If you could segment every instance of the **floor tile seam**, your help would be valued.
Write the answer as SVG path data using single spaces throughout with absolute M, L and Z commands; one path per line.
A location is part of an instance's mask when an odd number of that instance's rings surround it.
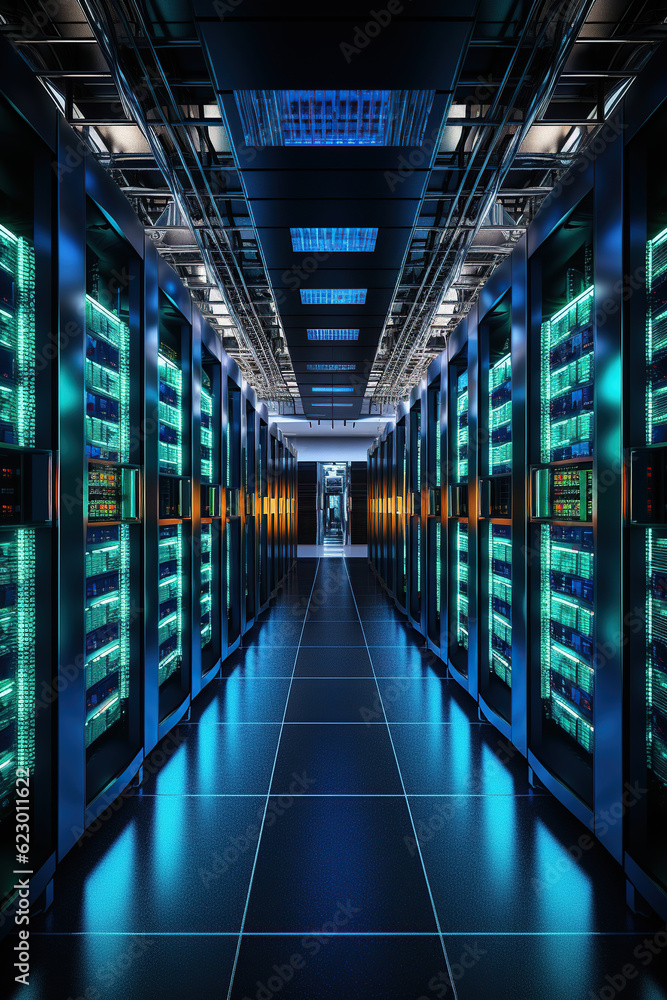
M 281 725 L 278 737 L 271 774 L 269 779 L 263 815 L 260 825 L 260 830 L 255 851 L 253 862 L 238 938 L 227 994 L 227 1000 L 231 1000 L 232 989 L 239 956 L 257 862 L 261 844 L 265 820 L 271 796 L 271 790 L 286 716 L 297 662 L 301 639 L 320 567 L 320 560 L 318 557 L 310 593 L 304 613 L 300 638 L 296 649 L 293 670 L 286 696 Z
M 432 891 L 428 877 L 415 822 L 408 797 L 391 731 L 384 706 L 382 695 L 373 664 L 364 627 L 360 617 L 358 617 L 366 645 L 368 655 L 373 671 L 378 697 L 389 736 L 401 786 L 403 790 L 405 802 L 413 832 L 415 843 L 432 908 L 436 926 L 438 931 L 454 1000 L 457 1000 L 456 984 L 453 976 L 450 962 L 442 932 L 441 926 Z M 343 560 L 357 610 L 357 615 L 359 616 L 359 610 L 356 604 L 356 598 L 347 568 L 346 560 Z

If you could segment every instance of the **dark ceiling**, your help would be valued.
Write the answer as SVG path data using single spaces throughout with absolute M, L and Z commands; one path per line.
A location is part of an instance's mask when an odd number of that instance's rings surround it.
M 471 303 L 495 266 L 510 252 L 547 192 L 595 133 L 665 32 L 660 0 L 467 0 L 381 0 L 375 5 L 345 0 L 326 8 L 314 2 L 275 3 L 245 0 L 59 0 L 57 8 L 40 0 L 0 1 L 0 25 L 37 73 L 70 123 L 78 129 L 130 199 L 162 253 L 177 270 L 260 396 L 314 417 L 352 418 L 405 396 Z M 420 146 L 247 146 L 236 95 L 240 91 L 426 91 L 434 93 Z M 370 227 L 379 229 L 374 252 L 295 253 L 290 238 L 290 227 Z M 300 290 L 367 288 L 364 305 L 305 305 Z M 358 340 L 307 340 L 307 329 L 358 329 Z M 346 371 L 308 370 L 309 365 L 346 365 Z M 326 392 L 334 386 L 352 391 Z
M 251 156 L 240 157 L 242 175 L 274 290 L 305 413 L 313 417 L 359 417 L 367 380 L 417 214 L 434 142 L 441 129 L 471 32 L 477 4 L 468 0 L 456 5 L 456 15 L 447 15 L 447 5 L 433 0 L 405 5 L 401 14 L 382 17 L 388 23 L 372 39 L 364 28 L 368 21 L 376 23 L 363 3 L 337 3 L 335 19 L 312 3 L 283 7 L 245 0 L 222 22 L 210 16 L 210 2 L 194 0 L 197 25 L 236 150 L 242 151 L 246 142 L 234 92 L 247 89 L 424 90 L 436 92 L 423 135 L 430 140 L 430 153 L 417 147 L 319 146 L 253 148 Z M 292 250 L 290 227 L 377 227 L 378 235 L 375 251 L 311 254 Z M 302 305 L 300 289 L 367 288 L 364 305 Z M 307 341 L 308 328 L 359 329 L 358 341 Z M 355 364 L 355 371 L 327 373 L 306 371 L 309 363 Z M 421 163 L 395 188 L 391 180 L 399 167 L 399 161 Z M 353 391 L 326 395 L 325 386 L 348 387 Z

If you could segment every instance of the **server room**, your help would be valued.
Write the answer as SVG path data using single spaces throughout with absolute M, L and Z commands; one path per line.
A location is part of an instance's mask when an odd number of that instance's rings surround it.
M 9 0 L 0 4 L 0 975 L 6 1000 L 538 1000 L 667 1000 L 667 6 L 659 0 L 406 0 L 268 3 L 262 0 Z

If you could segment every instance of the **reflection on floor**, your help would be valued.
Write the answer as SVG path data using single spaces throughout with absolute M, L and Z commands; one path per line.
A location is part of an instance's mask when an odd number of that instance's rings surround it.
M 54 908 L 34 926 L 31 986 L 14 995 L 45 998 L 248 998 L 252 1000 L 432 1000 L 448 996 L 466 1000 L 603 1000 L 616 996 L 658 1000 L 667 999 L 667 939 L 660 921 L 634 918 L 625 907 L 622 871 L 551 797 L 529 789 L 524 763 L 488 724 L 480 722 L 464 692 L 438 674 L 441 666 L 389 603 L 363 560 L 302 560 L 283 593 L 227 666 L 227 679 L 214 681 L 195 704 L 192 718 L 163 749 L 161 766 L 70 855 L 58 875 Z
M 344 545 L 339 542 L 334 542 L 330 539 L 326 539 L 324 544 L 320 545 L 308 545 L 300 544 L 298 547 L 298 555 L 299 559 L 306 558 L 325 558 L 334 557 L 339 558 L 343 557 L 350 558 L 366 558 L 367 545 Z

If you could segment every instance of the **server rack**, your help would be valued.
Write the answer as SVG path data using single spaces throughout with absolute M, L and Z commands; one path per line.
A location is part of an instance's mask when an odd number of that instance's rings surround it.
M 58 622 L 58 719 L 57 742 L 58 790 L 57 821 L 59 859 L 72 847 L 87 826 L 108 806 L 140 769 L 142 758 L 142 712 L 143 596 L 137 583 L 143 562 L 143 517 L 140 488 L 145 450 L 141 432 L 144 362 L 141 283 L 144 236 L 141 226 L 110 179 L 82 161 L 59 178 L 58 246 L 59 326 L 61 332 L 58 356 L 58 517 L 61 589 Z M 58 122 L 58 162 L 63 162 L 71 139 L 69 129 Z
M 530 256 L 532 405 L 531 420 L 538 420 L 539 433 L 530 435 L 530 547 L 536 554 L 531 567 L 531 591 L 540 597 L 531 601 L 531 725 L 528 763 L 538 762 L 539 778 L 554 790 L 571 799 L 586 822 L 591 822 L 593 793 L 596 612 L 595 573 L 597 550 L 593 516 L 593 463 L 595 451 L 595 351 L 593 261 L 593 203 L 589 192 Z
M 86 488 L 83 507 L 85 582 L 83 612 L 85 696 L 84 739 L 86 762 L 86 805 L 92 804 L 115 778 L 138 757 L 141 750 L 141 662 L 142 646 L 141 595 L 137 584 L 141 578 L 143 533 L 140 486 L 143 469 L 142 444 L 136 430 L 140 423 L 142 365 L 132 365 L 131 358 L 141 357 L 141 330 L 139 289 L 140 259 L 121 234 L 110 225 L 101 207 L 89 197 L 86 202 L 85 307 L 85 355 L 83 381 Z M 114 276 L 128 274 L 127 283 Z
M 243 498 L 244 514 L 243 549 L 243 633 L 253 626 L 257 610 L 257 593 L 258 571 L 257 563 L 256 500 L 257 475 L 256 468 L 257 419 L 256 398 L 253 391 L 248 389 L 245 398 L 245 427 L 243 457 Z
M 224 454 L 225 458 L 225 536 L 224 543 L 225 589 L 226 649 L 227 655 L 239 646 L 242 632 L 242 562 L 243 512 L 241 492 L 242 428 L 243 419 L 242 379 L 237 365 L 228 358 L 226 373 L 226 413 Z
M 385 514 L 383 543 L 386 547 L 384 584 L 391 596 L 394 592 L 395 554 L 395 525 L 396 521 L 395 494 L 394 431 L 385 430 L 384 434 L 385 444 L 385 469 L 384 488 L 382 501 Z
M 394 594 L 395 604 L 400 611 L 407 614 L 408 560 L 408 513 L 408 448 L 410 416 L 408 408 L 402 404 L 397 407 L 395 441 L 396 500 L 396 541 L 394 578 L 396 582 Z
M 408 458 L 408 513 L 406 519 L 408 559 L 407 610 L 409 620 L 415 629 L 423 635 L 425 630 L 422 620 L 422 593 L 424 585 L 424 556 L 422 506 L 422 496 L 425 460 L 424 455 L 423 410 L 423 387 L 420 383 L 411 393 L 410 406 Z
M 478 536 L 479 705 L 485 716 L 525 755 L 527 748 L 527 703 L 525 569 L 526 553 L 525 518 L 525 441 L 526 313 L 525 280 L 526 254 L 524 240 L 497 271 L 482 292 L 479 303 L 478 456 L 479 483 Z
M 55 865 L 55 831 L 53 819 L 55 769 L 52 765 L 53 709 L 56 693 L 54 643 L 56 635 L 57 596 L 49 581 L 57 564 L 54 450 L 57 446 L 53 416 L 55 397 L 55 350 L 51 338 L 55 318 L 51 261 L 55 233 L 51 224 L 55 189 L 49 149 L 3 97 L 0 101 L 0 125 L 10 148 L 25 148 L 30 168 L 13 160 L 4 164 L 0 188 L 2 211 L 0 220 L 0 453 L 3 495 L 0 507 L 0 937 L 10 928 L 18 903 L 15 884 L 17 841 L 17 777 L 21 777 L 19 793 L 28 790 L 29 842 L 30 900 L 32 906 L 40 895 L 48 904 Z
M 667 237 L 667 194 L 658 156 L 665 125 L 664 109 L 648 115 L 644 107 L 639 107 L 637 117 L 643 126 L 628 136 L 626 156 L 626 193 L 630 223 L 626 243 L 627 259 L 625 272 L 633 283 L 627 290 L 626 323 L 633 336 L 625 345 L 626 459 L 629 474 L 626 498 L 624 631 L 627 635 L 625 663 L 627 748 L 625 765 L 628 787 L 642 789 L 626 812 L 625 870 L 628 876 L 628 900 L 633 907 L 642 907 L 642 896 L 667 920 L 667 852 L 664 832 L 667 819 L 667 638 L 663 624 L 667 599 L 667 508 L 665 502 L 667 482 L 667 424 L 664 397 L 667 345 L 666 313 Z M 657 106 L 665 85 L 657 93 L 648 91 L 650 109 Z
M 268 455 L 269 441 L 267 420 L 260 415 L 259 429 L 258 488 L 257 502 L 259 506 L 259 611 L 264 610 L 268 606 L 270 595 L 269 515 L 268 466 Z
M 443 538 L 442 523 L 443 504 L 442 500 L 443 484 L 441 455 L 442 445 L 442 358 L 437 358 L 431 365 L 427 373 L 424 399 L 426 416 L 424 423 L 426 464 L 426 481 L 424 510 L 425 518 L 425 558 L 424 573 L 426 581 L 426 637 L 429 648 L 439 655 L 441 642 L 441 627 L 443 604 L 443 568 L 446 564 L 446 545 Z
M 368 462 L 369 492 L 370 499 L 368 511 L 368 523 L 369 553 L 373 564 L 379 573 L 379 552 L 380 540 L 378 520 L 379 516 L 380 494 L 378 472 L 378 443 L 369 452 Z
M 448 576 L 447 595 L 447 663 L 452 676 L 476 698 L 477 690 L 476 649 L 476 491 L 476 343 L 477 333 L 474 309 L 449 339 L 446 360 L 446 377 L 448 409 L 446 437 L 448 460 L 447 523 Z
M 222 612 L 223 600 L 223 525 L 221 496 L 223 457 L 222 412 L 223 365 L 219 339 L 198 315 L 194 321 L 200 331 L 201 341 L 200 376 L 199 380 L 200 420 L 199 442 L 200 448 L 200 511 L 199 558 L 195 560 L 195 590 L 200 596 L 200 670 L 193 678 L 193 695 L 216 675 L 222 656 L 223 632 Z M 197 582 L 197 568 L 200 576 Z
M 622 147 L 611 146 L 573 185 L 568 199 L 549 199 L 539 222 L 528 235 L 530 365 L 532 381 L 529 400 L 530 520 L 529 618 L 531 685 L 528 760 L 532 773 L 592 829 L 614 857 L 622 860 L 622 825 L 606 822 L 609 811 L 622 797 L 621 705 L 622 697 L 622 632 L 620 551 L 622 506 L 621 323 L 622 257 L 617 251 L 621 229 Z
M 190 302 L 182 293 L 159 280 L 157 313 L 158 329 L 157 373 L 158 383 L 158 494 L 156 526 L 150 528 L 149 545 L 157 543 L 157 640 L 158 740 L 188 711 L 195 658 L 200 656 L 200 622 L 199 593 L 193 582 L 193 553 L 199 542 L 199 496 L 193 497 L 192 482 L 199 482 L 200 426 L 194 422 L 192 363 L 193 332 Z M 161 261 L 158 268 L 158 279 L 162 277 Z

